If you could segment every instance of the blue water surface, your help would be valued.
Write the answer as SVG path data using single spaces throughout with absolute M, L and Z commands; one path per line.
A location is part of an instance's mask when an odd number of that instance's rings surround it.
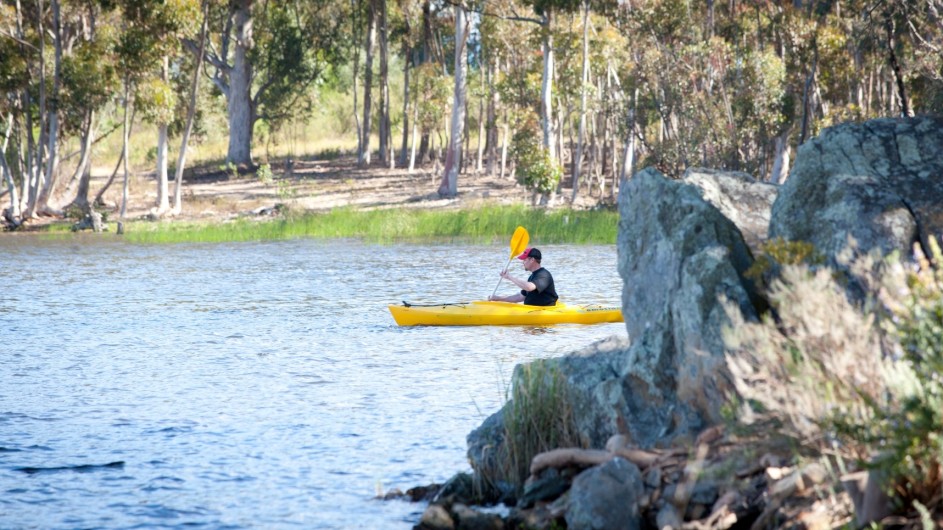
M 625 330 L 622 324 L 540 327 L 397 328 L 386 307 L 387 303 L 465 301 L 489 296 L 508 257 L 508 245 L 375 245 L 353 240 L 303 240 L 218 244 L 133 245 L 113 236 L 48 239 L 0 235 L 0 508 L 0 528 L 411 528 L 426 505 L 375 499 L 378 494 L 442 481 L 467 468 L 465 436 L 502 405 L 514 364 L 563 354 Z M 615 246 L 543 245 L 544 265 L 554 273 L 561 296 L 569 303 L 620 304 Z M 510 294 L 513 287 L 505 281 L 498 293 Z

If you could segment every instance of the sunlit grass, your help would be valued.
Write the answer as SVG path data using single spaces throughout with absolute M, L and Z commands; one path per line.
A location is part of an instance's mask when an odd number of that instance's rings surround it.
M 387 243 L 410 241 L 455 241 L 480 243 L 507 240 L 518 225 L 526 227 L 533 243 L 615 244 L 619 213 L 605 210 L 546 210 L 517 206 L 486 206 L 482 208 L 444 211 L 396 209 L 366 211 L 340 207 L 327 213 L 311 213 L 264 221 L 240 219 L 224 223 L 152 223 L 137 221 L 126 224 L 125 239 L 140 243 L 216 242 L 289 239 L 296 238 L 357 238 L 372 242 Z

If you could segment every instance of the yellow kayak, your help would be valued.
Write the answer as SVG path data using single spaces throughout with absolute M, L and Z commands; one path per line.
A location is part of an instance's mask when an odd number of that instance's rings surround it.
M 397 324 L 401 326 L 428 325 L 451 326 L 499 325 L 547 325 L 568 323 L 591 324 L 623 321 L 621 308 L 598 305 L 566 305 L 560 302 L 553 306 L 531 306 L 515 303 L 492 301 L 474 301 L 470 302 L 435 305 L 410 304 L 404 301 L 402 305 L 389 305 L 389 309 Z

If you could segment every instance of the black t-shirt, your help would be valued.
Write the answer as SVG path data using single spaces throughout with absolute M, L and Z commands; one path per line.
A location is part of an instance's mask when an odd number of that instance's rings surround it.
M 556 304 L 558 296 L 555 290 L 553 278 L 549 271 L 544 268 L 540 268 L 532 273 L 529 277 L 527 281 L 533 283 L 537 288 L 532 291 L 521 290 L 525 298 L 523 302 L 525 305 L 542 306 L 552 306 Z

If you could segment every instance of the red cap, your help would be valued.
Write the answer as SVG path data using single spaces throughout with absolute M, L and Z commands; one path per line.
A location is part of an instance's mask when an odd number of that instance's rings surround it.
M 535 259 L 539 262 L 541 259 L 541 254 L 539 250 L 535 248 L 526 248 L 523 253 L 516 258 L 520 260 L 524 260 L 530 257 Z

